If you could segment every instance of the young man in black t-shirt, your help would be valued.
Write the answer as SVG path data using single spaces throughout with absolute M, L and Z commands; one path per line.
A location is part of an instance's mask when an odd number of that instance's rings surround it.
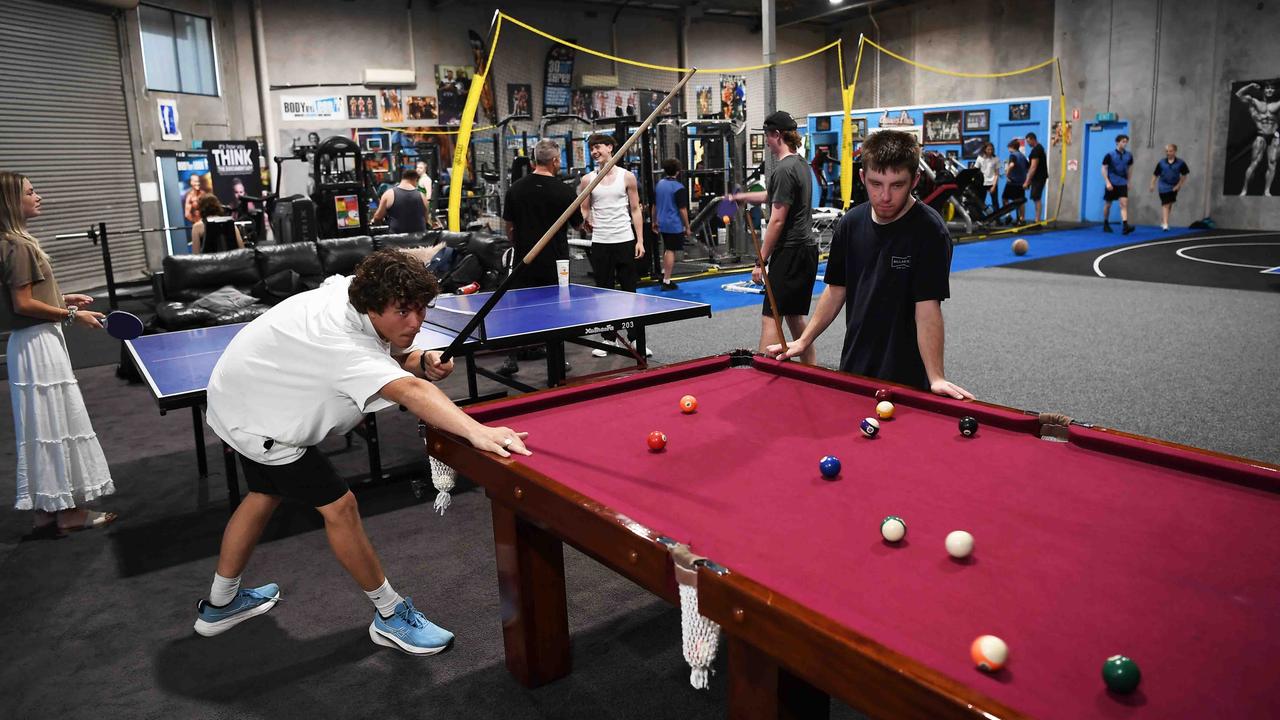
M 555 141 L 543 139 L 536 144 L 533 151 L 534 170 L 516 182 L 508 189 L 503 205 L 503 217 L 507 234 L 513 244 L 516 260 L 520 261 L 576 198 L 575 192 L 558 177 L 561 159 L 561 149 Z M 562 226 L 550 242 L 512 284 L 513 289 L 557 284 L 557 260 L 568 260 L 570 256 L 566 227 Z M 517 356 L 513 352 L 497 372 L 509 376 L 518 372 Z M 582 214 L 576 210 L 568 222 L 576 228 L 582 225 Z
M 752 204 L 766 203 L 770 219 L 761 239 L 761 255 L 767 259 L 770 287 L 778 306 L 778 313 L 796 338 L 803 333 L 808 320 L 818 265 L 817 240 L 811 236 L 811 169 L 796 152 L 800 143 L 796 121 L 785 111 L 777 111 L 764 120 L 765 142 L 777 162 L 769 177 L 767 191 L 727 194 L 729 199 Z M 780 342 L 767 293 L 763 305 L 759 349 L 762 353 L 771 344 Z M 758 259 L 751 279 L 756 283 L 762 283 L 764 268 Z M 811 350 L 801 355 L 801 362 L 816 364 L 816 351 Z
M 939 214 L 910 195 L 918 179 L 920 148 L 911 134 L 887 130 L 875 133 L 862 145 L 862 177 L 870 200 L 846 213 L 834 232 L 825 280 L 827 286 L 804 333 L 780 356 L 781 344 L 769 346 L 768 352 L 782 360 L 806 352 L 844 307 L 847 327 L 840 369 L 909 385 L 958 399 L 974 397 L 969 392 L 947 380 L 944 371 L 944 328 L 940 302 L 949 297 L 951 238 Z
M 1029 132 L 1025 137 L 1026 143 L 1029 148 L 1028 161 L 1029 161 L 1028 176 L 1024 182 L 1024 187 L 1029 191 L 1030 199 L 1034 202 L 1035 212 L 1032 222 L 1037 222 L 1043 219 L 1042 206 L 1044 189 L 1048 179 L 1047 162 L 1047 156 L 1043 145 L 1038 142 L 1038 138 L 1034 132 Z

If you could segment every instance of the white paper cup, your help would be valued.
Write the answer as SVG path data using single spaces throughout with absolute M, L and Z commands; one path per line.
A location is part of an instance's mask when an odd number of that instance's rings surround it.
M 559 285 L 563 287 L 569 285 L 569 270 L 570 260 L 557 260 L 557 272 Z

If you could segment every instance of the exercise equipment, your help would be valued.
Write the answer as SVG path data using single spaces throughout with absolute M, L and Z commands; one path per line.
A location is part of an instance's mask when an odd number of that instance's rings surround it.
M 313 173 L 313 186 L 311 196 L 316 208 L 316 227 L 319 235 L 328 238 L 370 234 L 368 206 L 369 197 L 362 151 L 356 141 L 340 136 L 331 136 L 315 147 L 311 154 Z

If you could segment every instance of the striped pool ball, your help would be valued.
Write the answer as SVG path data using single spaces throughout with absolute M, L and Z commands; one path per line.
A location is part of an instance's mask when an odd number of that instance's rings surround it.
M 859 425 L 861 432 L 868 438 L 874 438 L 878 433 L 880 428 L 879 421 L 874 418 L 864 418 Z
M 880 531 L 884 539 L 889 542 L 894 543 L 901 541 L 905 536 L 907 529 L 904 521 L 901 517 L 890 515 L 883 519 L 880 527 Z

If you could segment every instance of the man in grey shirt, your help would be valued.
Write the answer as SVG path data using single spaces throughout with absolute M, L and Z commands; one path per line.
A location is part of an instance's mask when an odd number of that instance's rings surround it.
M 777 161 L 769 177 L 767 191 L 729 194 L 728 199 L 755 204 L 767 203 L 769 218 L 762 242 L 761 255 L 766 258 L 769 282 L 781 316 L 795 338 L 802 334 L 807 324 L 818 264 L 817 242 L 811 235 L 811 169 L 797 153 L 801 141 L 795 120 L 785 111 L 777 111 L 764 121 L 765 143 Z M 763 354 L 769 345 L 783 342 L 772 319 L 772 309 L 766 293 L 762 310 L 761 331 L 758 349 Z M 810 346 L 799 357 L 806 364 L 816 364 L 816 350 Z M 765 269 L 758 259 L 751 280 L 761 283 Z

